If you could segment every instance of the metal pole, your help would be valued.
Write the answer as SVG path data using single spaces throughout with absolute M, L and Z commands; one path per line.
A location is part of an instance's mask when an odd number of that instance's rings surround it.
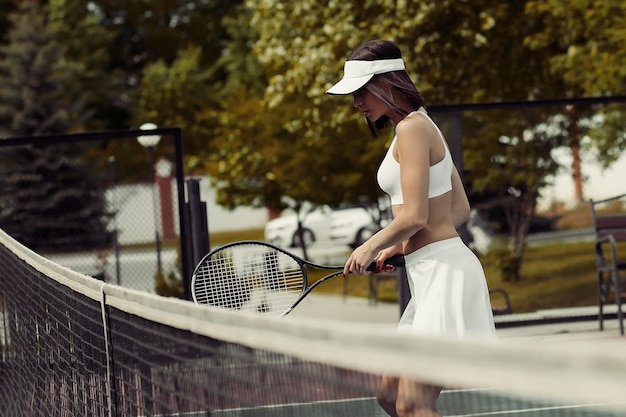
M 159 230 L 158 219 L 158 212 L 156 192 L 156 171 L 154 166 L 153 147 L 147 147 L 150 156 L 151 178 L 152 180 L 151 184 L 151 188 L 153 211 L 155 234 L 155 241 L 157 260 L 157 274 L 162 275 L 161 247 L 161 243 Z
M 175 150 L 175 172 L 177 192 L 178 210 L 180 233 L 180 248 L 182 261 L 181 263 L 184 299 L 191 301 L 191 276 L 194 266 L 192 261 L 192 257 L 189 233 L 190 233 L 189 215 L 185 201 L 184 161 L 183 160 L 182 134 L 180 128 L 175 128 L 173 135 L 172 133 Z
M 117 218 L 118 211 L 117 190 L 117 182 L 116 159 L 114 156 L 110 156 L 109 161 L 111 172 L 111 188 L 113 207 L 114 236 L 115 267 L 115 278 L 117 286 L 121 284 L 120 250 L 119 243 L 119 232 Z
M 201 201 L 200 194 L 199 179 L 187 179 L 188 193 L 188 202 L 190 217 L 190 225 L 192 241 L 193 264 L 196 265 L 209 250 L 210 246 L 209 241 L 208 223 L 207 218 L 206 204 Z

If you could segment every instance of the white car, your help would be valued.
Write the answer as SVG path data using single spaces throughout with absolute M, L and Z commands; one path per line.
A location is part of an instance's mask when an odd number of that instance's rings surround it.
M 355 247 L 359 245 L 380 229 L 375 223 L 372 214 L 365 208 L 357 207 L 333 209 L 328 206 L 322 205 L 303 215 L 303 228 L 302 232 L 305 244 L 309 246 L 314 243 L 327 242 L 333 245 L 347 245 Z M 268 222 L 265 228 L 265 240 L 279 247 L 295 247 L 300 246 L 300 239 L 297 228 L 297 215 L 293 213 L 283 215 Z
M 347 245 L 354 248 L 359 246 L 377 232 L 381 227 L 374 222 L 374 216 L 366 209 L 361 207 L 339 210 L 335 211 L 332 216 L 330 238 L 334 245 Z

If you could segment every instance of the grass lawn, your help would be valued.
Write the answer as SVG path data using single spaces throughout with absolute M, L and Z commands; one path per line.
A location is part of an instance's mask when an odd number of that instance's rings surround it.
M 516 282 L 507 282 L 488 263 L 484 262 L 485 271 L 490 289 L 503 288 L 509 295 L 514 313 L 531 312 L 543 309 L 597 305 L 595 258 L 594 253 L 594 247 L 592 242 L 577 242 L 575 243 L 559 243 L 530 247 L 526 251 L 521 270 L 521 279 Z
M 521 280 L 517 282 L 509 282 L 502 279 L 498 270 L 486 261 L 482 259 L 490 289 L 500 288 L 505 290 L 509 295 L 514 313 L 532 312 L 542 309 L 597 305 L 596 276 L 593 242 L 547 244 L 528 248 L 522 265 Z M 239 240 L 252 239 L 263 240 L 263 230 L 246 231 L 215 234 L 211 236 L 211 243 L 213 247 L 226 243 Z M 397 302 L 397 284 L 394 276 L 380 276 L 378 280 L 378 300 L 385 302 Z M 367 297 L 370 293 L 369 289 L 375 278 L 351 276 L 347 280 L 349 296 Z M 320 286 L 317 291 L 342 295 L 344 288 L 344 281 L 340 276 Z M 319 278 L 328 272 L 313 271 L 312 275 L 313 279 Z

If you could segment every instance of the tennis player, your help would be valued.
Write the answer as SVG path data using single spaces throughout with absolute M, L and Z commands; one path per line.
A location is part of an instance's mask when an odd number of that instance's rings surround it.
M 411 298 L 398 324 L 398 330 L 433 337 L 495 337 L 495 328 L 484 271 L 478 259 L 459 237 L 456 229 L 468 219 L 470 207 L 464 188 L 442 133 L 426 112 L 422 98 L 406 71 L 399 47 L 390 41 L 372 40 L 363 43 L 352 52 L 345 63 L 343 78 L 326 92 L 333 95 L 353 95 L 353 104 L 363 113 L 374 138 L 382 128 L 392 125 L 395 129 L 395 136 L 378 170 L 378 184 L 390 197 L 394 219 L 384 228 L 354 250 L 345 265 L 344 273 L 365 274 L 367 266 L 375 260 L 379 269 L 383 269 L 385 259 L 396 254 L 404 254 Z M 442 387 L 416 383 L 402 378 L 382 377 L 378 392 L 378 401 L 390 416 L 438 416 L 436 402 Z

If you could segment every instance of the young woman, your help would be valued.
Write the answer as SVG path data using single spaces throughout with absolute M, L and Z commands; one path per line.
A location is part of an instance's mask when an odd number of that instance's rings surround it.
M 372 40 L 359 45 L 350 55 L 344 66 L 344 77 L 326 92 L 330 94 L 343 95 L 353 94 L 354 105 L 363 113 L 373 135 L 391 123 L 395 128 L 395 136 L 380 166 L 377 177 L 379 186 L 390 196 L 394 218 L 388 225 L 355 250 L 346 262 L 344 273 L 366 274 L 365 269 L 374 259 L 379 269 L 384 268 L 384 260 L 395 254 L 404 254 L 411 298 L 399 322 L 398 329 L 432 337 L 495 336 L 495 330 L 489 296 L 483 269 L 478 259 L 459 237 L 456 229 L 469 218 L 469 204 L 463 186 L 442 133 L 427 114 L 420 94 L 406 72 L 400 49 L 392 41 Z M 390 416 L 438 416 L 435 403 L 442 387 L 416 383 L 401 378 L 383 377 L 379 386 L 378 401 Z

